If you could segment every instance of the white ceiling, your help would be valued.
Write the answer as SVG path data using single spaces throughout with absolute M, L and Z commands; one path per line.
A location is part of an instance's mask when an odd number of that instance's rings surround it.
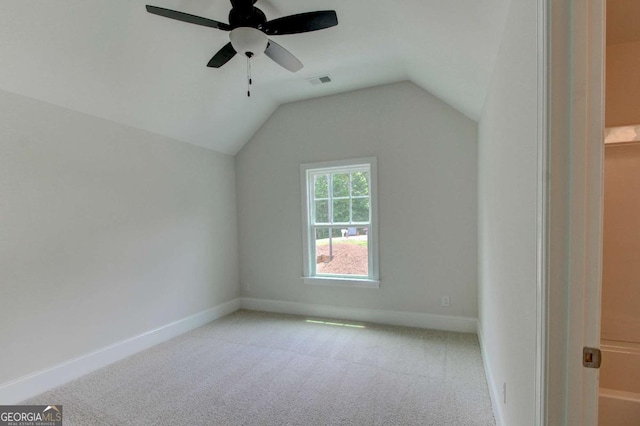
M 172 20 L 149 14 L 144 10 L 147 3 L 226 22 L 230 5 L 228 0 L 13 0 L 1 0 L 0 5 L 0 89 L 234 155 L 244 145 L 280 104 L 392 82 L 409 79 L 476 121 L 480 117 L 510 0 L 346 0 L 257 0 L 268 19 L 314 10 L 337 10 L 339 23 L 337 27 L 311 33 L 273 37 L 276 41 L 297 56 L 306 67 L 294 75 L 262 56 L 252 60 L 253 81 L 252 98 L 246 97 L 246 61 L 237 56 L 220 69 L 206 68 L 206 62 L 229 40 L 227 32 Z M 311 85 L 306 79 L 329 74 L 334 82 L 324 85 Z

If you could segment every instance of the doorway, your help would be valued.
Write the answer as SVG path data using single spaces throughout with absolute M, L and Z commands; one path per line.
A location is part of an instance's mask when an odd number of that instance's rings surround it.
M 601 320 L 601 348 L 603 355 L 599 386 L 598 421 L 599 426 L 630 426 L 640 424 L 640 385 L 636 378 L 640 376 L 640 270 L 640 154 L 640 104 L 637 100 L 640 94 L 640 28 L 637 23 L 640 18 L 640 3 L 636 0 L 607 0 L 606 6 L 605 101 L 605 131 L 603 199 Z

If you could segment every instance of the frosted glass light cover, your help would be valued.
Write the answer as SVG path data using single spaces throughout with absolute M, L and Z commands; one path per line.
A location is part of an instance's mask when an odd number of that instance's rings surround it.
M 231 43 L 236 52 L 240 53 L 246 56 L 256 56 L 262 54 L 266 49 L 268 42 L 267 36 L 259 30 L 251 27 L 239 27 L 231 31 L 230 38 Z

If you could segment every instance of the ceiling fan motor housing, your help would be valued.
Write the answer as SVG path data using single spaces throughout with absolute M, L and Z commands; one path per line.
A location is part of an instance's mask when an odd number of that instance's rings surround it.
M 267 19 L 264 13 L 256 7 L 251 6 L 246 8 L 247 5 L 243 3 L 240 5 L 232 3 L 233 7 L 229 13 L 229 24 L 234 28 L 246 26 L 254 27 L 256 28 L 265 23 Z
M 240 27 L 233 29 L 230 33 L 230 40 L 233 47 L 236 51 L 250 58 L 262 54 L 266 50 L 268 43 L 268 37 L 261 31 L 252 27 Z

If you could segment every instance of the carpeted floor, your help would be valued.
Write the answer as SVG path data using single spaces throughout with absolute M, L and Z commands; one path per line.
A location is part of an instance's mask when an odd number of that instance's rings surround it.
M 471 334 L 365 324 L 363 328 L 340 325 L 340 321 L 324 320 L 335 324 L 309 322 L 303 317 L 242 311 L 230 315 L 27 401 L 31 404 L 63 404 L 65 424 L 82 426 L 99 425 L 362 425 L 456 425 L 495 425 L 477 339 Z

